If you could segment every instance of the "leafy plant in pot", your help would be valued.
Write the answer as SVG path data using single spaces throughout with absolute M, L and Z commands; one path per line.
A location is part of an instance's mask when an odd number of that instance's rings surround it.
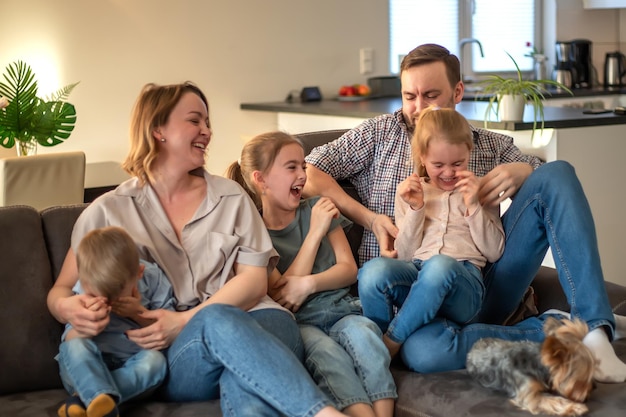
M 0 145 L 6 148 L 17 147 L 19 156 L 31 153 L 34 147 L 36 154 L 36 146 L 54 146 L 59 144 L 69 137 L 74 128 L 76 121 L 76 111 L 74 105 L 64 101 L 78 83 L 69 84 L 44 99 L 37 97 L 38 87 L 34 74 L 30 66 L 22 61 L 17 61 L 7 66 L 5 73 L 0 81 Z
M 531 104 L 533 109 L 533 124 L 532 133 L 534 133 L 539 122 L 542 130 L 544 125 L 544 106 L 545 94 L 551 94 L 546 88 L 550 86 L 573 95 L 572 91 L 564 85 L 556 81 L 543 79 L 535 80 L 523 80 L 522 72 L 514 58 L 507 51 L 507 54 L 514 64 L 516 69 L 516 78 L 505 78 L 496 74 L 489 75 L 487 79 L 479 83 L 482 88 L 482 94 L 476 98 L 489 97 L 484 119 L 487 128 L 491 112 L 496 114 L 501 121 L 523 121 L 523 115 L 526 104 Z

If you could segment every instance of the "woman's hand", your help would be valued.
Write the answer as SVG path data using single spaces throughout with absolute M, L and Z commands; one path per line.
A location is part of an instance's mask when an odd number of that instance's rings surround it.
M 80 294 L 62 298 L 58 300 L 58 306 L 61 313 L 77 332 L 88 337 L 99 335 L 109 323 L 110 319 L 110 308 L 105 297 L 96 297 L 85 294 Z
M 146 327 L 138 329 L 128 330 L 126 334 L 130 340 L 136 343 L 141 347 L 145 349 L 152 349 L 161 350 L 170 346 L 174 340 L 182 330 L 188 321 L 187 312 L 177 312 L 161 309 L 156 310 L 147 310 L 140 315 L 143 319 L 155 321 Z

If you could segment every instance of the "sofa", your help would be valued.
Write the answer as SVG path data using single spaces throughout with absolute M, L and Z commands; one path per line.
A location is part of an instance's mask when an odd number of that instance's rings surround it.
M 67 395 L 62 387 L 55 359 L 63 327 L 49 313 L 46 304 L 46 296 L 59 272 L 69 246 L 73 224 L 87 204 L 52 207 L 39 211 L 27 206 L 0 207 L 0 331 L 3 341 L 0 345 L 0 416 L 21 416 L 28 417 L 57 416 L 56 411 Z M 399 417 L 458 416 L 524 416 L 529 414 L 513 407 L 504 396 L 484 388 L 472 380 L 464 370 L 431 374 L 419 374 L 408 371 L 399 362 L 393 362 L 392 369 L 398 388 L 399 397 L 394 414 Z M 122 417 L 170 417 L 221 416 L 219 400 L 189 403 L 166 403 L 156 395 L 148 399 L 125 404 L 121 408 Z M 626 384 L 598 384 L 588 403 L 591 416 L 623 416 L 626 409 Z M 554 270 L 542 267 L 533 284 L 539 312 L 551 308 L 567 309 L 567 303 Z M 607 282 L 606 287 L 615 313 L 626 315 L 626 287 Z M 355 226 L 350 233 L 349 239 L 354 250 L 359 245 L 361 229 Z M 622 360 L 626 361 L 626 340 L 613 342 L 615 349 Z

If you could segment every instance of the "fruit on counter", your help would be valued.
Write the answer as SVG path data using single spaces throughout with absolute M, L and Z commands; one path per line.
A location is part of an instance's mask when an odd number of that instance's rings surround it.
M 362 84 L 355 84 L 351 85 L 346 85 L 342 86 L 339 90 L 339 96 L 343 96 L 347 97 L 352 96 L 368 96 L 371 92 L 369 86 Z

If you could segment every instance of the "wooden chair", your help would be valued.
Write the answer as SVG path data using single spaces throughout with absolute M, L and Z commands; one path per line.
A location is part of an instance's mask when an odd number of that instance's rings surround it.
M 19 205 L 28 205 L 40 210 L 52 206 L 82 203 L 84 199 L 84 188 L 86 160 L 84 152 L 77 151 L 73 152 L 64 152 L 27 156 L 0 158 L 0 206 Z

